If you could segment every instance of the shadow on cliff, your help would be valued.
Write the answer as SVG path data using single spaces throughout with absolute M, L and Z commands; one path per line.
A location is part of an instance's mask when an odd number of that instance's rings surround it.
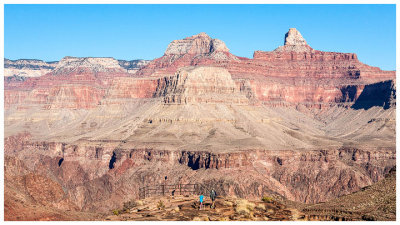
M 396 104 L 396 93 L 394 81 L 390 80 L 387 81 L 366 85 L 364 89 L 360 95 L 351 108 L 358 110 L 358 109 L 362 109 L 366 110 L 371 108 L 375 106 L 381 107 L 385 110 Z

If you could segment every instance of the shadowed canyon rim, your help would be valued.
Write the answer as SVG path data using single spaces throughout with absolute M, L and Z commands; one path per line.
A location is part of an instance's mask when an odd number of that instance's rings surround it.
M 356 192 L 383 179 L 396 164 L 395 140 L 396 76 L 395 71 L 386 71 L 361 63 L 355 53 L 326 52 L 313 49 L 294 27 L 284 36 L 284 44 L 272 51 L 255 51 L 252 59 L 233 55 L 222 40 L 212 38 L 204 33 L 171 42 L 162 57 L 152 60 L 117 60 L 113 58 L 65 57 L 57 62 L 46 62 L 39 60 L 5 60 L 4 96 L 5 108 L 5 220 L 53 220 L 62 219 L 93 220 L 99 217 L 96 213 L 108 213 L 113 209 L 120 208 L 128 199 L 139 199 L 139 187 L 166 184 L 198 183 L 209 188 L 215 188 L 220 195 L 254 200 L 269 196 L 303 204 L 308 203 L 333 202 L 336 198 Z

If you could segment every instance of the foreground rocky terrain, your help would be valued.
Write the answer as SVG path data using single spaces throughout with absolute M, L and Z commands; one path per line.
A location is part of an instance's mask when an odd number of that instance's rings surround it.
M 147 221 L 161 220 L 164 221 L 170 220 L 191 221 L 257 221 L 314 221 L 318 220 L 329 221 L 396 221 L 396 171 L 394 167 L 386 177 L 386 178 L 370 186 L 365 187 L 361 190 L 351 194 L 340 197 L 324 203 L 312 204 L 305 204 L 293 202 L 284 199 L 264 196 L 262 199 L 249 201 L 245 199 L 233 197 L 217 197 L 215 210 L 210 208 L 211 200 L 206 198 L 204 210 L 199 210 L 199 205 L 197 196 L 183 196 L 153 197 L 143 200 L 129 201 L 125 202 L 123 208 L 113 210 L 111 215 L 106 216 L 104 220 L 130 221 L 128 220 Z
M 108 58 L 86 58 L 66 57 L 54 64 L 48 73 L 34 77 L 15 75 L 5 78 L 5 171 L 6 199 L 15 199 L 15 193 L 19 193 L 27 204 L 50 208 L 56 212 L 68 210 L 79 213 L 95 213 L 93 219 L 100 213 L 108 213 L 113 209 L 120 208 L 126 199 L 139 199 L 139 187 L 163 184 L 196 183 L 215 189 L 224 197 L 236 197 L 256 201 L 266 195 L 279 196 L 289 201 L 304 203 L 326 202 L 358 191 L 383 179 L 396 164 L 395 135 L 396 86 L 395 71 L 385 71 L 361 63 L 354 53 L 325 52 L 312 49 L 296 29 L 290 29 L 286 35 L 284 45 L 270 52 L 255 51 L 253 59 L 232 55 L 223 41 L 214 39 L 203 33 L 170 43 L 163 56 L 149 62 L 130 62 Z M 7 201 L 6 214 L 12 219 L 20 201 Z
M 170 196 L 155 196 L 140 200 L 136 199 L 129 200 L 125 199 L 120 207 L 102 213 L 94 212 L 80 212 L 74 204 L 70 202 L 59 184 L 43 176 L 31 173 L 22 162 L 10 157 L 6 157 L 5 174 L 5 219 L 13 221 L 18 220 L 87 220 L 126 221 L 130 220 L 143 221 L 167 220 L 194 221 L 244 221 L 253 220 L 257 221 L 322 220 L 329 221 L 396 220 L 396 194 L 395 189 L 396 175 L 394 167 L 385 178 L 375 184 L 363 188 L 359 191 L 324 203 L 312 204 L 307 204 L 291 201 L 279 195 L 265 196 L 261 199 L 248 200 L 227 195 L 218 197 L 216 201 L 216 209 L 210 209 L 211 200 L 206 196 L 208 192 L 202 193 L 206 195 L 204 210 L 199 210 L 198 195 L 189 194 Z
M 209 199 L 204 202 L 204 209 L 200 210 L 197 196 L 174 196 L 172 197 L 160 197 L 130 202 L 130 204 L 125 204 L 125 208 L 117 210 L 113 210 L 113 215 L 105 217 L 105 220 L 118 221 L 195 221 L 283 221 L 304 220 L 305 215 L 294 208 L 288 208 L 280 202 L 273 200 L 268 202 L 258 201 L 249 201 L 245 199 L 224 197 L 217 198 L 215 202 L 215 209 L 210 207 L 212 202 Z

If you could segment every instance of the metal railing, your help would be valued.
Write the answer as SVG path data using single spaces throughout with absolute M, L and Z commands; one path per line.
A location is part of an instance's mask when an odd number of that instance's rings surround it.
M 198 194 L 204 191 L 203 189 L 204 189 L 203 185 L 199 184 L 179 184 L 167 185 L 161 184 L 163 185 L 147 186 L 139 188 L 139 199 L 142 199 L 153 196 L 165 196 L 184 195 L 193 195 Z

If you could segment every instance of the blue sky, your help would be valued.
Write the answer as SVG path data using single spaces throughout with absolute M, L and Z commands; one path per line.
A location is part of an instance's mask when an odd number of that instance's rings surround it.
M 395 5 L 5 5 L 5 57 L 10 59 L 31 58 L 53 61 L 58 60 L 65 56 L 83 56 L 104 57 L 109 56 L 119 59 L 153 59 L 162 56 L 168 44 L 175 39 L 181 39 L 202 32 L 208 33 L 211 37 L 223 40 L 234 55 L 251 58 L 255 50 L 270 51 L 283 44 L 284 36 L 288 29 L 294 27 L 298 29 L 311 47 L 318 50 L 357 53 L 359 61 L 388 70 L 395 70 L 396 44 L 396 16 Z

